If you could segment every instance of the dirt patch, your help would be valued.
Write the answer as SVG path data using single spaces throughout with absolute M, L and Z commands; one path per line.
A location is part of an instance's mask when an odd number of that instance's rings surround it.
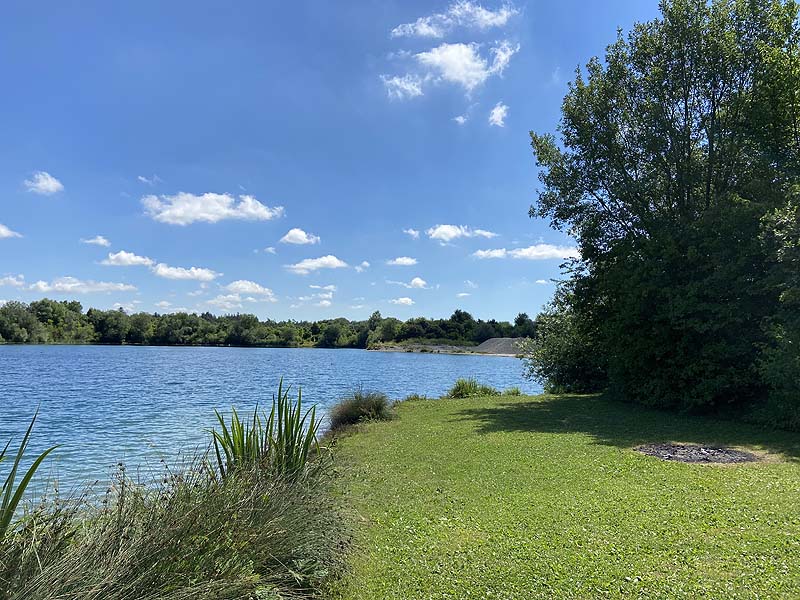
M 752 462 L 760 460 L 757 456 L 751 453 L 728 448 L 678 444 L 663 443 L 661 444 L 648 444 L 637 447 L 636 451 L 668 461 L 676 461 L 690 463 L 724 463 L 722 464 Z

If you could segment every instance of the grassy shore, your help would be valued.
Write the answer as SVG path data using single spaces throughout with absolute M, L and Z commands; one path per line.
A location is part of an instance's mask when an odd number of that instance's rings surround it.
M 341 439 L 337 452 L 344 494 L 363 524 L 351 560 L 351 572 L 334 590 L 334 597 L 344 599 L 589 598 L 800 598 L 800 435 L 767 431 L 741 424 L 659 412 L 596 397 L 544 396 L 454 399 L 401 403 L 395 421 L 365 425 L 361 433 Z M 736 465 L 696 465 L 662 461 L 631 450 L 638 444 L 666 441 L 716 444 L 748 449 L 762 456 L 762 462 Z

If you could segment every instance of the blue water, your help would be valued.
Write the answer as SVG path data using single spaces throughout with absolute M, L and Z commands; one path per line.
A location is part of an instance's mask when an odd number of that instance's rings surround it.
M 471 377 L 500 389 L 518 385 L 525 393 L 539 390 L 522 378 L 522 364 L 513 357 L 371 352 L 360 350 L 213 348 L 106 346 L 0 346 L 0 443 L 21 436 L 37 406 L 41 407 L 30 448 L 31 454 L 53 444 L 60 444 L 45 469 L 48 480 L 57 479 L 63 490 L 97 480 L 107 480 L 117 463 L 148 468 L 157 465 L 162 458 L 171 463 L 180 452 L 190 454 L 208 444 L 207 429 L 214 425 L 214 409 L 251 410 L 257 402 L 268 404 L 281 376 L 294 387 L 301 386 L 305 403 L 317 403 L 323 413 L 338 397 L 359 386 L 386 393 L 393 400 L 414 393 L 440 397 L 458 377 Z

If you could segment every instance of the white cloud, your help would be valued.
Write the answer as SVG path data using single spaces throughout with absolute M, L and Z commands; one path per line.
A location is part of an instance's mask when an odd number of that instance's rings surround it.
M 187 295 L 191 297 L 196 297 L 204 294 L 206 292 L 202 289 L 198 289 L 191 292 L 188 292 Z
M 500 127 L 505 127 L 505 119 L 507 116 L 509 107 L 501 102 L 499 102 L 491 109 L 489 116 L 488 121 L 490 125 Z
M 19 233 L 10 229 L 10 228 L 0 223 L 0 239 L 19 237 L 23 236 Z
M 404 233 L 408 235 L 413 239 L 419 239 L 420 235 L 419 231 L 412 228 L 407 228 L 409 229 L 404 229 L 403 232 Z
M 402 76 L 392 76 L 382 75 L 381 78 L 386 89 L 387 94 L 389 98 L 398 99 L 405 99 L 417 97 L 423 95 L 422 85 L 423 81 L 421 77 L 417 75 L 408 73 Z
M 553 244 L 537 244 L 529 247 L 509 250 L 502 248 L 476 251 L 473 256 L 480 259 L 500 259 L 508 257 L 516 259 L 539 260 L 556 259 L 579 258 L 580 256 L 578 249 L 574 247 L 551 245 Z
M 411 298 L 405 297 L 401 297 L 389 300 L 389 303 L 393 304 L 400 305 L 410 306 L 416 304 Z
M 347 263 L 332 255 L 327 255 L 322 257 L 311 259 L 305 259 L 295 264 L 289 265 L 285 265 L 287 269 L 294 273 L 304 275 L 320 269 L 327 269 L 344 268 L 348 266 Z
M 115 253 L 109 253 L 106 259 L 100 262 L 102 265 L 111 266 L 152 266 L 156 262 L 148 257 L 137 255 L 133 253 L 122 250 Z
M 154 304 L 157 308 L 164 309 L 166 309 L 173 305 L 170 301 L 163 300 Z
M 201 195 L 180 192 L 172 196 L 166 195 L 159 196 L 149 195 L 141 199 L 147 215 L 160 222 L 177 225 L 186 225 L 196 222 L 214 223 L 227 219 L 252 220 L 269 220 L 280 217 L 284 214 L 284 207 L 267 207 L 250 195 L 240 195 L 238 203 L 231 194 L 206 193 Z
M 414 63 L 410 71 L 403 75 L 381 75 L 388 97 L 396 99 L 408 99 L 424 95 L 426 85 L 444 82 L 460 86 L 469 94 L 493 76 L 501 76 L 510 63 L 511 58 L 519 51 L 520 45 L 503 40 L 490 47 L 487 53 L 481 51 L 481 45 L 476 43 L 443 43 L 429 50 L 412 55 Z M 466 123 L 467 118 L 465 114 L 454 119 L 460 124 Z
M 467 287 L 472 289 L 476 289 L 479 287 L 478 284 L 470 280 L 465 280 L 464 283 Z
M 463 298 L 468 297 L 472 294 L 465 292 L 460 292 L 462 293 L 458 293 L 457 296 L 459 298 Z
M 274 247 L 266 247 L 265 249 L 264 247 L 264 252 L 267 253 L 272 254 L 276 254 L 276 248 Z
M 158 176 L 154 174 L 153 176 L 149 178 L 141 175 L 137 176 L 137 180 L 140 182 L 151 186 L 163 182 Z
M 212 281 L 222 274 L 206 268 L 192 267 L 187 268 L 179 267 L 172 267 L 164 263 L 157 263 L 152 269 L 153 273 L 160 277 L 176 280 L 185 280 Z
M 428 289 L 428 285 L 426 281 L 419 277 L 414 277 L 409 283 L 397 281 L 387 280 L 387 283 L 391 284 L 398 285 L 411 289 Z
M 464 125 L 467 122 L 468 118 L 466 115 L 459 115 L 453 118 L 453 119 L 456 123 L 460 125 Z
M 310 234 L 299 228 L 291 228 L 280 240 L 281 243 L 285 243 L 302 245 L 309 244 L 316 244 L 320 242 L 320 237 L 313 234 Z
M 361 263 L 355 267 L 356 272 L 359 273 L 363 272 L 365 270 L 371 266 L 369 262 L 367 261 L 362 261 L 362 263 Z
M 464 237 L 469 238 L 475 237 L 492 238 L 497 237 L 497 234 L 483 229 L 473 229 L 467 226 L 461 225 L 439 224 L 425 231 L 430 239 L 438 240 L 442 243 L 448 243 L 455 239 Z
M 444 12 L 418 18 L 415 22 L 398 25 L 391 32 L 391 37 L 405 37 L 409 36 L 441 38 L 453 29 L 459 26 L 469 28 L 484 30 L 495 27 L 504 27 L 512 17 L 520 13 L 512 4 L 507 3 L 495 10 L 487 9 L 469 0 L 460 0 L 452 3 Z
M 427 77 L 462 86 L 468 93 L 472 91 L 494 75 L 501 75 L 508 65 L 512 56 L 519 50 L 519 45 L 513 46 L 507 41 L 502 41 L 496 46 L 490 48 L 489 52 L 492 57 L 491 62 L 480 53 L 480 45 L 475 43 L 444 43 L 428 51 L 415 54 L 416 61 L 427 70 Z
M 55 279 L 51 282 L 37 281 L 29 287 L 29 290 L 44 293 L 63 293 L 67 294 L 76 293 L 88 293 L 111 292 L 134 291 L 138 288 L 130 284 L 107 282 L 98 282 L 90 280 L 82 280 L 68 276 Z
M 104 247 L 108 247 L 112 244 L 108 239 L 101 235 L 96 236 L 88 239 L 81 238 L 80 242 L 84 244 L 95 245 Z
M 272 290 L 252 281 L 246 280 L 237 280 L 225 286 L 225 289 L 230 292 L 237 294 L 246 294 L 252 296 L 256 296 L 262 300 L 260 301 L 278 302 Z
M 406 256 L 402 256 L 387 261 L 387 265 L 398 266 L 412 266 L 417 264 L 418 262 L 416 258 Z
M 142 302 L 135 300 L 128 303 L 115 302 L 111 307 L 117 310 L 121 309 L 128 314 L 136 312 L 137 305 Z
M 327 299 L 323 299 L 316 303 L 315 306 L 322 307 L 327 307 L 331 306 L 332 302 L 331 301 Z
M 32 179 L 24 181 L 24 185 L 28 188 L 28 191 L 43 195 L 52 195 L 63 190 L 64 188 L 63 184 L 57 179 L 45 171 L 39 171 L 34 173 Z
M 334 292 L 337 291 L 337 286 L 332 284 L 323 286 L 317 285 L 309 285 L 309 288 L 314 289 L 322 290 L 330 292 Z
M 239 294 L 229 294 L 227 295 L 219 295 L 214 298 L 207 301 L 208 305 L 214 306 L 222 310 L 229 311 L 242 308 L 242 300 Z
M 22 287 L 25 285 L 24 276 L 20 274 L 15 276 L 13 275 L 7 276 L 0 278 L 0 286 Z
M 550 283 L 546 280 L 542 279 L 539 279 L 535 281 L 536 284 L 543 285 L 547 285 Z
M 505 258 L 509 252 L 504 248 L 498 248 L 500 249 L 483 250 L 479 250 L 473 253 L 473 256 L 480 259 L 501 258 Z

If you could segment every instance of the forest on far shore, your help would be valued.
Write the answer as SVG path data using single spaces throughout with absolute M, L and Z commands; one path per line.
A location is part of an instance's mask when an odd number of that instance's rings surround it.
M 457 310 L 447 319 L 414 318 L 404 321 L 390 317 L 384 318 L 377 310 L 367 320 L 353 321 L 343 318 L 318 321 L 285 321 L 261 320 L 251 314 L 217 316 L 207 312 L 202 314 L 186 313 L 153 314 L 142 312 L 128 315 L 123 309 L 109 310 L 88 309 L 85 313 L 79 301 L 55 301 L 47 298 L 27 304 L 13 301 L 0 306 L 0 343 L 63 344 L 209 345 L 218 346 L 366 348 L 384 343 L 420 342 L 465 345 L 477 344 L 494 337 L 531 337 L 535 331 L 535 322 L 525 313 L 519 313 L 513 322 L 476 319 L 467 311 Z

